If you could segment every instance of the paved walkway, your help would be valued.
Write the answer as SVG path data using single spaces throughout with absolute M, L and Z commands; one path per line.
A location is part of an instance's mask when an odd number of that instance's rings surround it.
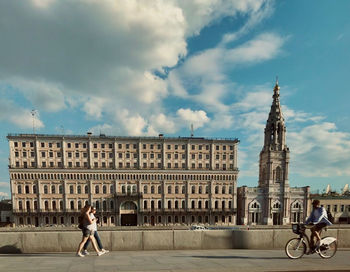
M 301 259 L 297 260 L 291 260 L 287 258 L 283 250 L 195 250 L 163 251 L 135 251 L 111 252 L 105 255 L 98 257 L 93 254 L 89 256 L 82 258 L 75 257 L 73 253 L 49 254 L 29 254 L 7 255 L 0 255 L 0 271 L 8 272 L 15 271 L 41 271 L 45 272 L 58 271 L 74 271 L 89 272 L 96 271 L 101 272 L 118 271 L 159 271 L 163 272 L 176 271 L 198 271 L 202 272 L 249 271 L 350 271 L 350 251 L 338 251 L 336 255 L 331 259 L 326 260 L 322 259 L 317 255 L 305 256 Z

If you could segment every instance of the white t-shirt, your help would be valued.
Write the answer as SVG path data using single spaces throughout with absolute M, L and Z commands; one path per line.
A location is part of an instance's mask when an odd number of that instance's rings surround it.
M 97 220 L 93 221 L 93 223 L 87 226 L 87 229 L 94 231 L 97 231 L 97 226 L 96 221 Z M 90 213 L 89 215 L 91 220 L 95 219 L 95 217 L 93 213 Z

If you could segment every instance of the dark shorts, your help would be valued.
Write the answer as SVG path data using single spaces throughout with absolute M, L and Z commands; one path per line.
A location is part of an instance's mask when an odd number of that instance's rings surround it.
M 92 230 L 86 229 L 88 228 L 83 228 L 82 231 L 84 237 L 94 236 L 92 235 L 94 235 L 94 231 Z
M 312 229 L 319 232 L 321 230 L 328 225 L 325 223 L 319 223 L 315 225 Z

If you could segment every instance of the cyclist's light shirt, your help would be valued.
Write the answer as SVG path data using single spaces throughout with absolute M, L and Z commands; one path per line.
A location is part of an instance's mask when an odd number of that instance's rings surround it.
M 305 223 L 307 224 L 311 223 L 316 224 L 321 223 L 325 223 L 328 225 L 332 225 L 332 223 L 328 220 L 327 213 L 324 207 L 318 207 L 320 208 L 313 209 L 313 210 L 308 218 Z

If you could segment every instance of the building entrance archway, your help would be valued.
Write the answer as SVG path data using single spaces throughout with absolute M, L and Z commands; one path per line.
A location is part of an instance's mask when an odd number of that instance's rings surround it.
M 137 226 L 137 206 L 134 202 L 130 201 L 125 201 L 127 202 L 123 202 L 120 206 L 121 224 L 121 226 Z

